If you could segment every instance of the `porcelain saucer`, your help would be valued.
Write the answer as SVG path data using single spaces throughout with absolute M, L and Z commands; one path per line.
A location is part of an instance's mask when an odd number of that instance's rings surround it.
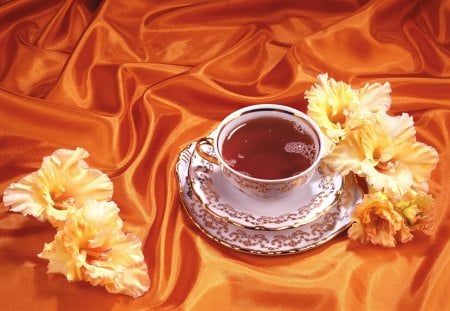
M 244 252 L 262 255 L 276 255 L 297 253 L 316 247 L 328 241 L 348 228 L 351 222 L 351 213 L 354 207 L 362 198 L 362 192 L 355 182 L 354 178 L 346 178 L 342 192 L 336 203 L 331 206 L 329 210 L 315 220 L 298 227 L 276 231 L 272 230 L 255 230 L 235 225 L 209 212 L 193 191 L 188 174 L 196 143 L 192 143 L 180 153 L 176 167 L 176 173 L 179 183 L 181 200 L 188 215 L 197 227 L 206 235 L 215 241 L 230 248 Z
M 193 193 L 207 210 L 216 216 L 237 226 L 257 230 L 281 230 L 289 228 L 294 228 L 317 219 L 332 207 L 338 200 L 341 194 L 344 183 L 343 177 L 339 174 L 331 176 L 326 176 L 318 169 L 309 183 L 301 187 L 294 194 L 275 200 L 264 200 L 253 198 L 238 190 L 229 183 L 221 172 L 220 167 L 202 158 L 195 150 L 190 159 L 188 174 Z M 209 153 L 213 150 L 204 150 Z M 210 135 L 214 137 L 214 132 Z

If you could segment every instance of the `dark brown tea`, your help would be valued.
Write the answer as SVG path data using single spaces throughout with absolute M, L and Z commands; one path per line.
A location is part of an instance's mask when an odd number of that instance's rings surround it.
M 263 117 L 250 120 L 238 126 L 230 132 L 223 142 L 221 153 L 226 163 L 236 170 L 244 174 L 255 178 L 272 180 L 287 178 L 300 173 L 310 167 L 315 160 L 318 152 L 314 138 L 312 136 L 311 130 L 297 122 L 273 117 Z

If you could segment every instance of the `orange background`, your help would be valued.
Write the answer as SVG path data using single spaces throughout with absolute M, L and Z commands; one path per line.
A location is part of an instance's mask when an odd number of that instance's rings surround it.
M 107 173 L 114 183 L 114 200 L 120 207 L 126 230 L 139 235 L 144 241 L 144 253 L 152 282 L 149 292 L 137 299 L 107 293 L 104 288 L 81 282 L 71 284 L 61 275 L 49 275 L 46 271 L 47 262 L 36 256 L 56 233 L 49 224 L 8 211 L 0 203 L 0 305 L 2 310 L 110 310 L 173 309 L 196 310 L 254 309 L 303 310 L 450 310 L 448 290 L 450 283 L 449 201 L 450 167 L 450 2 L 431 0 L 366 1 L 362 0 L 314 1 L 194 1 L 74 1 L 30 0 L 25 1 L 0 1 L 0 192 L 22 176 L 38 169 L 42 158 L 59 148 L 83 147 L 90 152 L 89 164 Z M 440 155 L 440 163 L 431 176 L 430 186 L 436 205 L 436 229 L 431 238 L 419 235 L 410 243 L 390 249 L 353 243 L 344 234 L 309 252 L 283 257 L 259 257 L 229 250 L 207 238 L 193 225 L 181 207 L 174 170 L 178 154 L 186 144 L 208 133 L 231 111 L 255 103 L 280 103 L 306 111 L 304 92 L 314 83 L 316 75 L 323 71 L 358 88 L 367 82 L 390 82 L 392 86 L 392 113 L 409 112 L 414 118 L 419 140 L 435 147 Z

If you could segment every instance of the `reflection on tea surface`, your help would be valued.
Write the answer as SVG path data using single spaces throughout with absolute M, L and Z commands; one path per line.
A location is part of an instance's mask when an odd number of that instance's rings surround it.
M 312 130 L 304 126 L 300 123 L 289 120 L 272 117 L 263 117 L 249 120 L 244 123 L 237 126 L 227 136 L 223 143 L 221 153 L 226 163 L 236 170 L 246 175 L 257 178 L 270 180 L 287 178 L 300 173 L 310 167 L 317 157 L 318 149 L 314 140 Z

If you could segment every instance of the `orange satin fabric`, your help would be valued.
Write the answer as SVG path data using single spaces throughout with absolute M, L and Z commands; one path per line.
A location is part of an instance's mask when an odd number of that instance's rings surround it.
M 445 0 L 330 1 L 212 1 L 29 0 L 0 2 L 0 190 L 39 167 L 41 159 L 56 149 L 82 147 L 90 152 L 89 164 L 107 173 L 114 182 L 114 199 L 120 206 L 126 229 L 142 237 L 152 285 L 148 293 L 137 299 L 107 293 L 103 288 L 83 283 L 69 283 L 63 276 L 46 274 L 47 262 L 36 256 L 53 237 L 54 229 L 48 224 L 10 212 L 0 204 L 0 305 L 2 310 L 224 310 L 234 308 L 238 310 L 450 310 L 448 291 L 450 283 L 449 199 L 450 167 L 450 2 Z M 192 224 L 181 207 L 174 170 L 178 154 L 186 144 L 208 133 L 226 115 L 237 108 L 256 103 L 280 103 L 306 111 L 304 92 L 314 83 L 316 75 L 323 72 L 358 87 L 367 82 L 390 82 L 392 86 L 392 113 L 408 112 L 415 118 L 418 140 L 436 147 L 441 157 L 430 181 L 431 193 L 435 196 L 436 228 L 431 239 L 417 234 L 413 242 L 390 249 L 352 243 L 344 234 L 322 246 L 304 253 L 282 257 L 258 257 L 229 250 L 206 237 Z

